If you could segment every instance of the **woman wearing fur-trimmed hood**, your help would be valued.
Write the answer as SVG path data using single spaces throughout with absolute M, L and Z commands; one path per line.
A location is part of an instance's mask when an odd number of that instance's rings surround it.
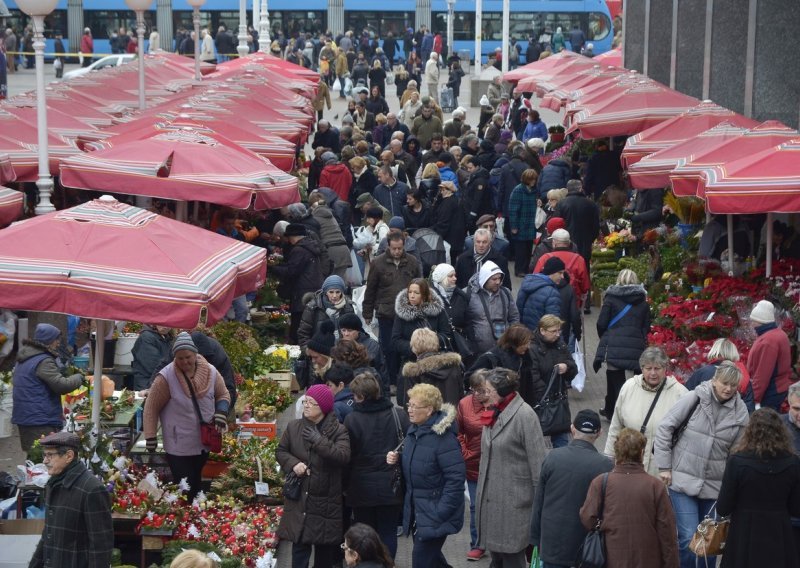
M 429 329 L 418 329 L 413 332 L 411 339 L 411 348 L 417 358 L 417 362 L 408 362 L 403 366 L 402 373 L 407 389 L 419 383 L 431 384 L 439 389 L 445 402 L 450 404 L 457 405 L 463 395 L 463 384 L 464 368 L 459 354 L 452 352 L 439 352 L 439 339 L 436 333 Z

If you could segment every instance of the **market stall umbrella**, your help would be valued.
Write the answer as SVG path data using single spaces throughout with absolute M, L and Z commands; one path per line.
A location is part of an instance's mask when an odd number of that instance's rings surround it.
M 574 58 L 566 60 L 559 66 L 546 71 L 542 71 L 534 75 L 522 78 L 518 82 L 515 89 L 525 92 L 536 92 L 537 95 L 541 96 L 546 92 L 556 87 L 559 80 L 562 81 L 567 80 L 575 76 L 580 71 L 592 68 L 595 65 L 590 58 L 582 57 Z
M 28 123 L 9 113 L 0 110 L 0 155 L 6 155 L 16 175 L 16 182 L 35 182 L 38 178 L 38 133 L 36 125 Z M 58 175 L 59 164 L 61 159 L 80 153 L 75 145 L 49 131 L 48 136 L 48 148 L 49 168 L 51 175 Z
M 16 174 L 10 158 L 7 154 L 0 154 L 0 184 L 5 183 L 11 182 L 16 180 Z
M 53 108 L 48 108 L 48 121 L 47 128 L 49 132 L 66 140 L 74 140 L 83 133 L 95 131 L 96 127 L 72 115 Z M 37 112 L 35 99 L 19 99 L 15 98 L 4 102 L 0 107 L 0 112 L 12 115 L 36 128 L 37 124 Z
M 619 77 L 624 75 L 628 72 L 623 69 L 605 68 L 595 67 L 580 72 L 569 80 L 562 83 L 556 88 L 544 95 L 539 106 L 550 109 L 557 112 L 568 103 L 582 96 L 588 89 L 593 87 L 600 88 L 604 86 L 609 86 L 615 83 Z
M 567 62 L 576 59 L 582 59 L 591 60 L 568 49 L 548 57 L 525 65 L 514 70 L 508 72 L 503 75 L 503 80 L 507 82 L 515 83 L 526 77 L 534 76 L 541 73 L 561 66 Z
M 580 131 L 582 138 L 587 139 L 635 134 L 677 115 L 698 104 L 697 99 L 653 82 L 653 84 L 637 85 L 613 96 L 604 102 L 592 105 L 577 113 L 567 131 L 569 133 Z
M 98 319 L 98 337 L 103 337 L 104 320 L 129 320 L 188 329 L 200 324 L 211 324 L 223 317 L 235 297 L 263 285 L 266 275 L 266 250 L 138 208 L 120 203 L 107 195 L 79 206 L 31 218 L 0 231 L 0 295 L 2 306 L 9 309 L 56 312 Z M 95 357 L 95 377 L 102 374 L 102 344 L 100 340 Z M 100 389 L 96 389 L 92 418 L 97 427 L 99 421 Z
M 594 56 L 593 60 L 607 66 L 622 67 L 622 48 L 618 47 L 601 54 Z
M 257 209 L 276 209 L 299 201 L 298 180 L 274 166 L 268 161 L 215 133 L 200 132 L 191 127 L 174 131 L 154 131 L 150 137 L 114 144 L 109 148 L 76 156 L 61 163 L 61 182 L 64 186 L 82 189 L 106 191 L 184 201 L 202 201 L 243 209 L 252 206 Z
M 565 126 L 570 124 L 575 114 L 594 104 L 598 104 L 606 101 L 630 88 L 655 84 L 663 88 L 667 88 L 651 79 L 641 75 L 636 71 L 628 71 L 616 77 L 614 81 L 602 81 L 591 84 L 576 90 L 571 95 L 572 100 L 566 104 L 563 122 Z
M 687 140 L 646 156 L 642 159 L 627 168 L 628 176 L 631 186 L 637 189 L 660 188 L 668 186 L 670 182 L 670 175 L 675 168 L 690 161 L 700 152 L 705 152 L 710 149 L 742 135 L 749 129 L 729 121 L 725 121 Z M 676 191 L 676 195 L 683 196 Z
M 5 187 L 0 187 L 0 228 L 4 227 L 17 220 L 21 216 L 23 211 L 24 193 Z
M 706 181 L 708 177 L 704 175 L 706 171 L 715 166 L 749 156 L 791 140 L 800 136 L 797 130 L 788 127 L 778 121 L 765 121 L 757 126 L 729 140 L 709 148 L 705 151 L 699 152 L 688 162 L 678 165 L 670 174 L 670 180 L 674 191 L 677 196 L 694 196 L 705 198 Z
M 251 66 L 262 66 L 275 71 L 286 77 L 296 77 L 305 79 L 316 84 L 319 80 L 319 73 L 282 59 L 263 52 L 257 52 L 240 58 L 232 59 L 228 61 L 217 65 L 217 70 L 216 74 L 224 75 L 236 72 L 244 68 Z
M 726 108 L 709 101 L 703 101 L 698 105 L 672 118 L 668 119 L 629 138 L 622 153 L 621 157 L 623 168 L 628 168 L 649 154 L 668 148 L 693 137 L 723 122 L 746 128 L 752 128 L 758 125 L 758 121 L 745 117 Z

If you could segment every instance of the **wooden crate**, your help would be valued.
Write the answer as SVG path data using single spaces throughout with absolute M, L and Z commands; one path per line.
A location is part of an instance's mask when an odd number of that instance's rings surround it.
M 277 382 L 281 387 L 290 392 L 296 392 L 299 388 L 294 372 L 288 371 L 277 371 L 263 375 L 258 379 L 268 379 Z

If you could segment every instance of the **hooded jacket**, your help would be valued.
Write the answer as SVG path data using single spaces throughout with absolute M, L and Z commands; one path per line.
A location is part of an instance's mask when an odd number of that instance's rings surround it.
M 134 387 L 137 391 L 149 388 L 156 374 L 172 360 L 171 350 L 172 338 L 168 336 L 163 336 L 150 326 L 144 325 L 132 349 L 133 360 L 131 364 L 133 372 Z
M 334 324 L 336 330 L 339 331 L 338 318 L 345 314 L 351 313 L 355 313 L 353 303 L 344 295 L 345 305 L 339 310 L 332 308 L 326 308 L 325 302 L 323 298 L 323 292 L 320 289 L 313 294 L 313 298 L 306 303 L 298 330 L 298 343 L 303 348 L 313 336 L 318 333 L 323 322 L 330 321 Z
M 517 296 L 516 304 L 520 314 L 522 323 L 532 330 L 537 329 L 539 321 L 542 316 L 549 314 L 561 317 L 561 295 L 554 281 L 548 276 L 540 273 L 525 275 Z
M 352 265 L 352 261 L 347 243 L 336 219 L 331 209 L 326 205 L 320 203 L 311 209 L 312 216 L 316 219 L 320 226 L 320 238 L 328 252 L 328 256 L 333 266 L 333 273 L 341 273 Z
M 346 241 L 348 247 L 352 247 L 352 243 L 353 239 L 351 227 L 353 223 L 351 208 L 347 200 L 340 200 L 337 193 L 333 189 L 326 187 L 320 187 L 316 190 L 325 197 L 328 206 L 332 212 Z
M 639 370 L 639 358 L 647 345 L 647 335 L 650 329 L 650 313 L 646 298 L 646 292 L 642 284 L 621 286 L 613 285 L 607 289 L 597 322 L 597 331 L 600 338 L 594 361 L 594 368 L 596 373 L 604 362 L 619 369 L 632 370 Z M 629 303 L 632 307 L 613 326 L 609 328 L 610 323 Z
M 328 164 L 324 166 L 320 175 L 319 182 L 319 187 L 328 187 L 334 190 L 341 201 L 348 201 L 350 196 L 350 192 L 352 185 L 352 175 L 348 167 L 342 163 L 338 162 L 333 164 Z
M 565 188 L 572 175 L 571 167 L 567 161 L 562 158 L 558 158 L 549 162 L 542 170 L 539 176 L 536 187 L 540 198 L 545 202 L 547 198 L 547 192 L 553 189 Z
M 452 330 L 441 299 L 433 292 L 430 301 L 417 306 L 409 305 L 407 290 L 403 289 L 396 296 L 394 309 L 396 316 L 393 327 L 392 342 L 395 351 L 403 360 L 412 360 L 414 356 L 410 344 L 411 336 L 416 329 L 427 328 L 432 330 L 439 335 L 441 345 L 443 337 L 452 341 Z
M 303 312 L 305 305 L 302 300 L 304 295 L 309 292 L 315 292 L 321 288 L 323 281 L 320 258 L 321 252 L 321 244 L 311 238 L 305 237 L 298 241 L 291 249 L 284 264 L 271 267 L 271 271 L 280 280 L 279 291 L 281 296 L 290 299 L 290 312 Z
M 415 529 L 415 537 L 423 541 L 458 533 L 463 526 L 465 501 L 464 497 L 465 467 L 457 437 L 456 408 L 446 403 L 423 424 L 412 424 L 407 432 L 402 457 L 402 470 L 406 485 L 403 515 L 403 534 L 408 535 Z
M 747 409 L 738 393 L 724 403 L 717 399 L 711 382 L 707 381 L 679 400 L 661 421 L 657 432 L 654 446 L 656 463 L 660 471 L 672 471 L 672 481 L 670 489 L 700 499 L 717 499 L 728 457 L 732 447 L 738 443 L 749 420 Z M 671 442 L 673 434 L 688 416 L 689 421 L 673 449 Z
M 466 322 L 466 331 L 467 339 L 471 342 L 474 353 L 483 353 L 493 348 L 499 336 L 495 338 L 493 321 L 501 322 L 506 329 L 511 323 L 520 323 L 520 314 L 509 290 L 501 285 L 497 293 L 491 294 L 480 284 L 480 272 L 470 278 L 467 288 L 468 299 Z M 488 315 L 483 303 L 482 298 L 486 301 Z
M 480 268 L 475 260 L 474 239 L 471 248 L 459 255 L 454 266 L 457 279 L 457 286 L 462 288 L 467 286 L 471 278 L 479 272 Z M 495 263 L 501 270 L 504 276 L 502 285 L 510 291 L 512 290 L 512 282 L 508 267 L 508 261 L 504 255 L 494 248 L 491 247 L 481 262 L 481 266 L 490 261 Z
M 402 374 L 406 381 L 406 387 L 410 388 L 417 384 L 424 383 L 436 386 L 442 394 L 444 402 L 457 406 L 463 394 L 464 372 L 461 357 L 458 353 L 446 352 L 439 353 L 433 352 L 420 355 L 416 362 L 407 362 L 402 369 Z

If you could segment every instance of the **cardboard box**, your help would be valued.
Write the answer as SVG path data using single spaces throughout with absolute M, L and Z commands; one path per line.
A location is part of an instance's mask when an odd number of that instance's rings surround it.
M 44 519 L 16 519 L 12 520 L 0 520 L 0 534 L 5 535 L 41 535 L 43 531 L 45 522 Z
M 237 427 L 240 429 L 239 436 L 243 438 L 256 437 L 273 439 L 277 434 L 277 422 L 250 422 L 248 423 L 237 423 Z

